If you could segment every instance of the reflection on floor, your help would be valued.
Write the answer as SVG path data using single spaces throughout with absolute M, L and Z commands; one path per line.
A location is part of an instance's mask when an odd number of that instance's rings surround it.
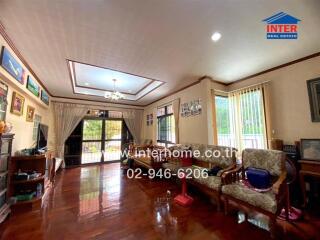
M 236 215 L 225 216 L 222 212 L 217 212 L 215 206 L 205 197 L 193 189 L 190 194 L 196 199 L 190 208 L 185 208 L 175 205 L 171 199 L 167 199 L 167 190 L 171 190 L 172 198 L 179 192 L 179 188 L 174 181 L 141 179 L 128 179 L 121 173 L 119 163 L 94 166 L 90 166 L 65 170 L 57 176 L 55 187 L 44 201 L 41 211 L 35 211 L 13 216 L 0 227 L 1 233 L 1 239 L 113 239 L 228 239 L 242 239 L 255 238 L 260 240 L 269 239 L 269 232 L 259 228 L 248 222 L 238 223 L 238 219 Z M 286 236 L 281 239 L 320 239 L 320 218 L 308 216 L 304 222 L 289 224 L 278 221 Z

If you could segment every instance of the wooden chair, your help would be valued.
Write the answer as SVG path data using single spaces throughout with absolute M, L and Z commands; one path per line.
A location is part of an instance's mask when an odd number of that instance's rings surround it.
M 250 149 L 245 149 L 242 154 L 242 164 L 235 169 L 224 173 L 222 177 L 225 185 L 222 188 L 226 215 L 228 212 L 229 200 L 230 200 L 251 210 L 257 211 L 269 217 L 269 225 L 272 239 L 275 235 L 276 220 L 283 207 L 285 207 L 286 214 L 286 218 L 288 221 L 288 208 L 286 202 L 288 192 L 286 180 L 285 156 L 283 152 L 274 150 Z M 252 167 L 268 170 L 275 180 L 270 191 L 260 193 L 248 187 L 241 182 L 245 179 L 245 168 Z

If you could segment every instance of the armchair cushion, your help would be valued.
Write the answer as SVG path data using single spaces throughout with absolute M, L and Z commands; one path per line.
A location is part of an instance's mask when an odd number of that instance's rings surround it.
M 245 149 L 242 156 L 243 166 L 245 169 L 249 167 L 259 168 L 264 169 L 269 171 L 271 175 L 276 176 L 280 176 L 280 175 L 284 170 L 285 172 L 285 162 L 283 156 L 283 152 L 275 150 L 253 149 Z
M 237 182 L 232 184 L 222 186 L 222 190 L 223 194 L 225 194 L 250 204 L 254 206 L 265 210 L 272 213 L 276 213 L 277 209 L 277 206 L 276 197 L 272 190 L 265 192 L 261 193 L 249 188 L 242 183 L 241 182 Z

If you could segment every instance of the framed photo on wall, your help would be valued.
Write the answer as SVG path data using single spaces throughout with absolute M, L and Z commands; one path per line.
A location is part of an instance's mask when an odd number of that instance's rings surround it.
M 32 79 L 30 75 L 28 75 L 26 88 L 32 93 L 36 96 L 39 97 L 40 93 L 40 88 L 36 82 Z
M 27 107 L 26 121 L 31 122 L 33 122 L 34 118 L 35 110 L 35 108 L 29 105 Z
M 42 89 L 41 92 L 41 99 L 45 104 L 49 105 L 49 97 L 46 91 Z
M 16 92 L 13 92 L 11 106 L 11 113 L 12 113 L 19 116 L 23 115 L 23 111 L 25 99 L 24 97 Z
M 315 160 L 320 161 L 320 139 L 301 139 L 301 158 L 305 160 Z
M 24 84 L 24 70 L 20 63 L 19 63 L 9 51 L 8 49 L 3 46 L 2 48 L 1 57 L 1 65 L 10 75 L 16 79 L 19 83 Z
M 307 83 L 309 98 L 310 105 L 311 115 L 312 122 L 320 122 L 320 78 L 318 78 L 316 79 L 308 80 Z

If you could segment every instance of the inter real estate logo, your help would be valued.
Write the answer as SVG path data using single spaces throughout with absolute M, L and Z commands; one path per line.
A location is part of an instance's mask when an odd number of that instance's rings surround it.
M 302 20 L 300 20 L 283 12 L 281 12 L 263 20 L 263 22 L 267 23 L 266 29 L 267 33 L 266 37 L 268 38 L 266 39 L 297 39 L 298 37 L 298 22 Z

